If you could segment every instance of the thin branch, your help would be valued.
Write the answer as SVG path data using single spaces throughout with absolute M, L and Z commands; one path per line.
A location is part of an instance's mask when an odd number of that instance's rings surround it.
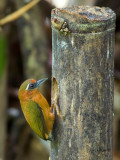
M 32 1 L 23 7 L 11 14 L 0 20 L 0 26 L 2 26 L 17 19 L 20 17 L 26 12 L 34 6 L 39 2 L 41 1 L 39 0 L 34 0 Z

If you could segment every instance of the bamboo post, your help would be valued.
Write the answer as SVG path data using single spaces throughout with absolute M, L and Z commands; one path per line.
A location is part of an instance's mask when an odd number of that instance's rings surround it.
M 62 9 L 57 8 L 52 10 L 52 16 L 51 20 L 52 24 L 52 39 L 53 37 L 52 46 L 53 50 L 52 61 L 52 103 L 57 103 L 61 110 L 61 112 L 65 117 L 61 119 L 58 115 L 56 118 L 55 123 L 53 130 L 53 141 L 51 144 L 51 160 L 113 160 L 113 82 L 114 54 L 113 56 L 114 48 L 115 15 L 115 14 L 112 10 L 108 8 L 76 6 Z

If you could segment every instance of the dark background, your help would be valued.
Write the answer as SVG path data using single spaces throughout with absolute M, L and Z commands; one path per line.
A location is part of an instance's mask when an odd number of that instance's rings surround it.
M 115 98 L 114 105 L 114 160 L 120 160 L 120 1 L 110 0 L 55 0 L 51 0 L 47 1 L 41 0 L 41 2 L 39 3 L 21 17 L 15 21 L 5 25 L 0 28 L 0 160 L 49 160 L 49 142 L 46 143 L 38 138 L 32 131 L 25 120 L 22 113 L 17 94 L 20 84 L 26 79 L 30 78 L 39 79 L 48 77 L 49 79 L 45 84 L 41 86 L 41 92 L 46 98 L 50 105 L 51 89 L 51 69 L 52 59 L 51 61 L 52 53 L 52 38 L 50 16 L 51 18 L 51 9 L 57 7 L 64 7 L 74 5 L 93 5 L 109 7 L 114 10 L 117 16 L 116 22 L 115 45 L 115 51 L 114 55 L 115 67 L 114 77 L 115 77 L 114 89 L 115 93 L 114 98 Z M 31 0 L 0 0 L 0 19 L 26 5 Z

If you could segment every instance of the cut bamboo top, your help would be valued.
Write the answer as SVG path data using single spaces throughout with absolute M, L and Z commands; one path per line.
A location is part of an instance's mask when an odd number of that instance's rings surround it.
M 116 17 L 115 13 L 109 8 L 103 7 L 80 6 L 71 6 L 73 7 L 61 8 L 63 9 L 56 8 L 52 10 L 51 20 L 52 24 L 52 27 L 62 32 L 81 33 L 89 33 L 100 32 L 111 29 L 115 29 L 115 21 Z

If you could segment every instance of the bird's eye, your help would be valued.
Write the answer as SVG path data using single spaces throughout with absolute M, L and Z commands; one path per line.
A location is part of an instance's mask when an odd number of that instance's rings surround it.
M 34 89 L 34 84 L 33 83 L 28 86 L 32 89 L 33 87 Z
M 26 90 L 31 90 L 35 88 L 36 88 L 36 83 L 31 83 L 27 85 Z

